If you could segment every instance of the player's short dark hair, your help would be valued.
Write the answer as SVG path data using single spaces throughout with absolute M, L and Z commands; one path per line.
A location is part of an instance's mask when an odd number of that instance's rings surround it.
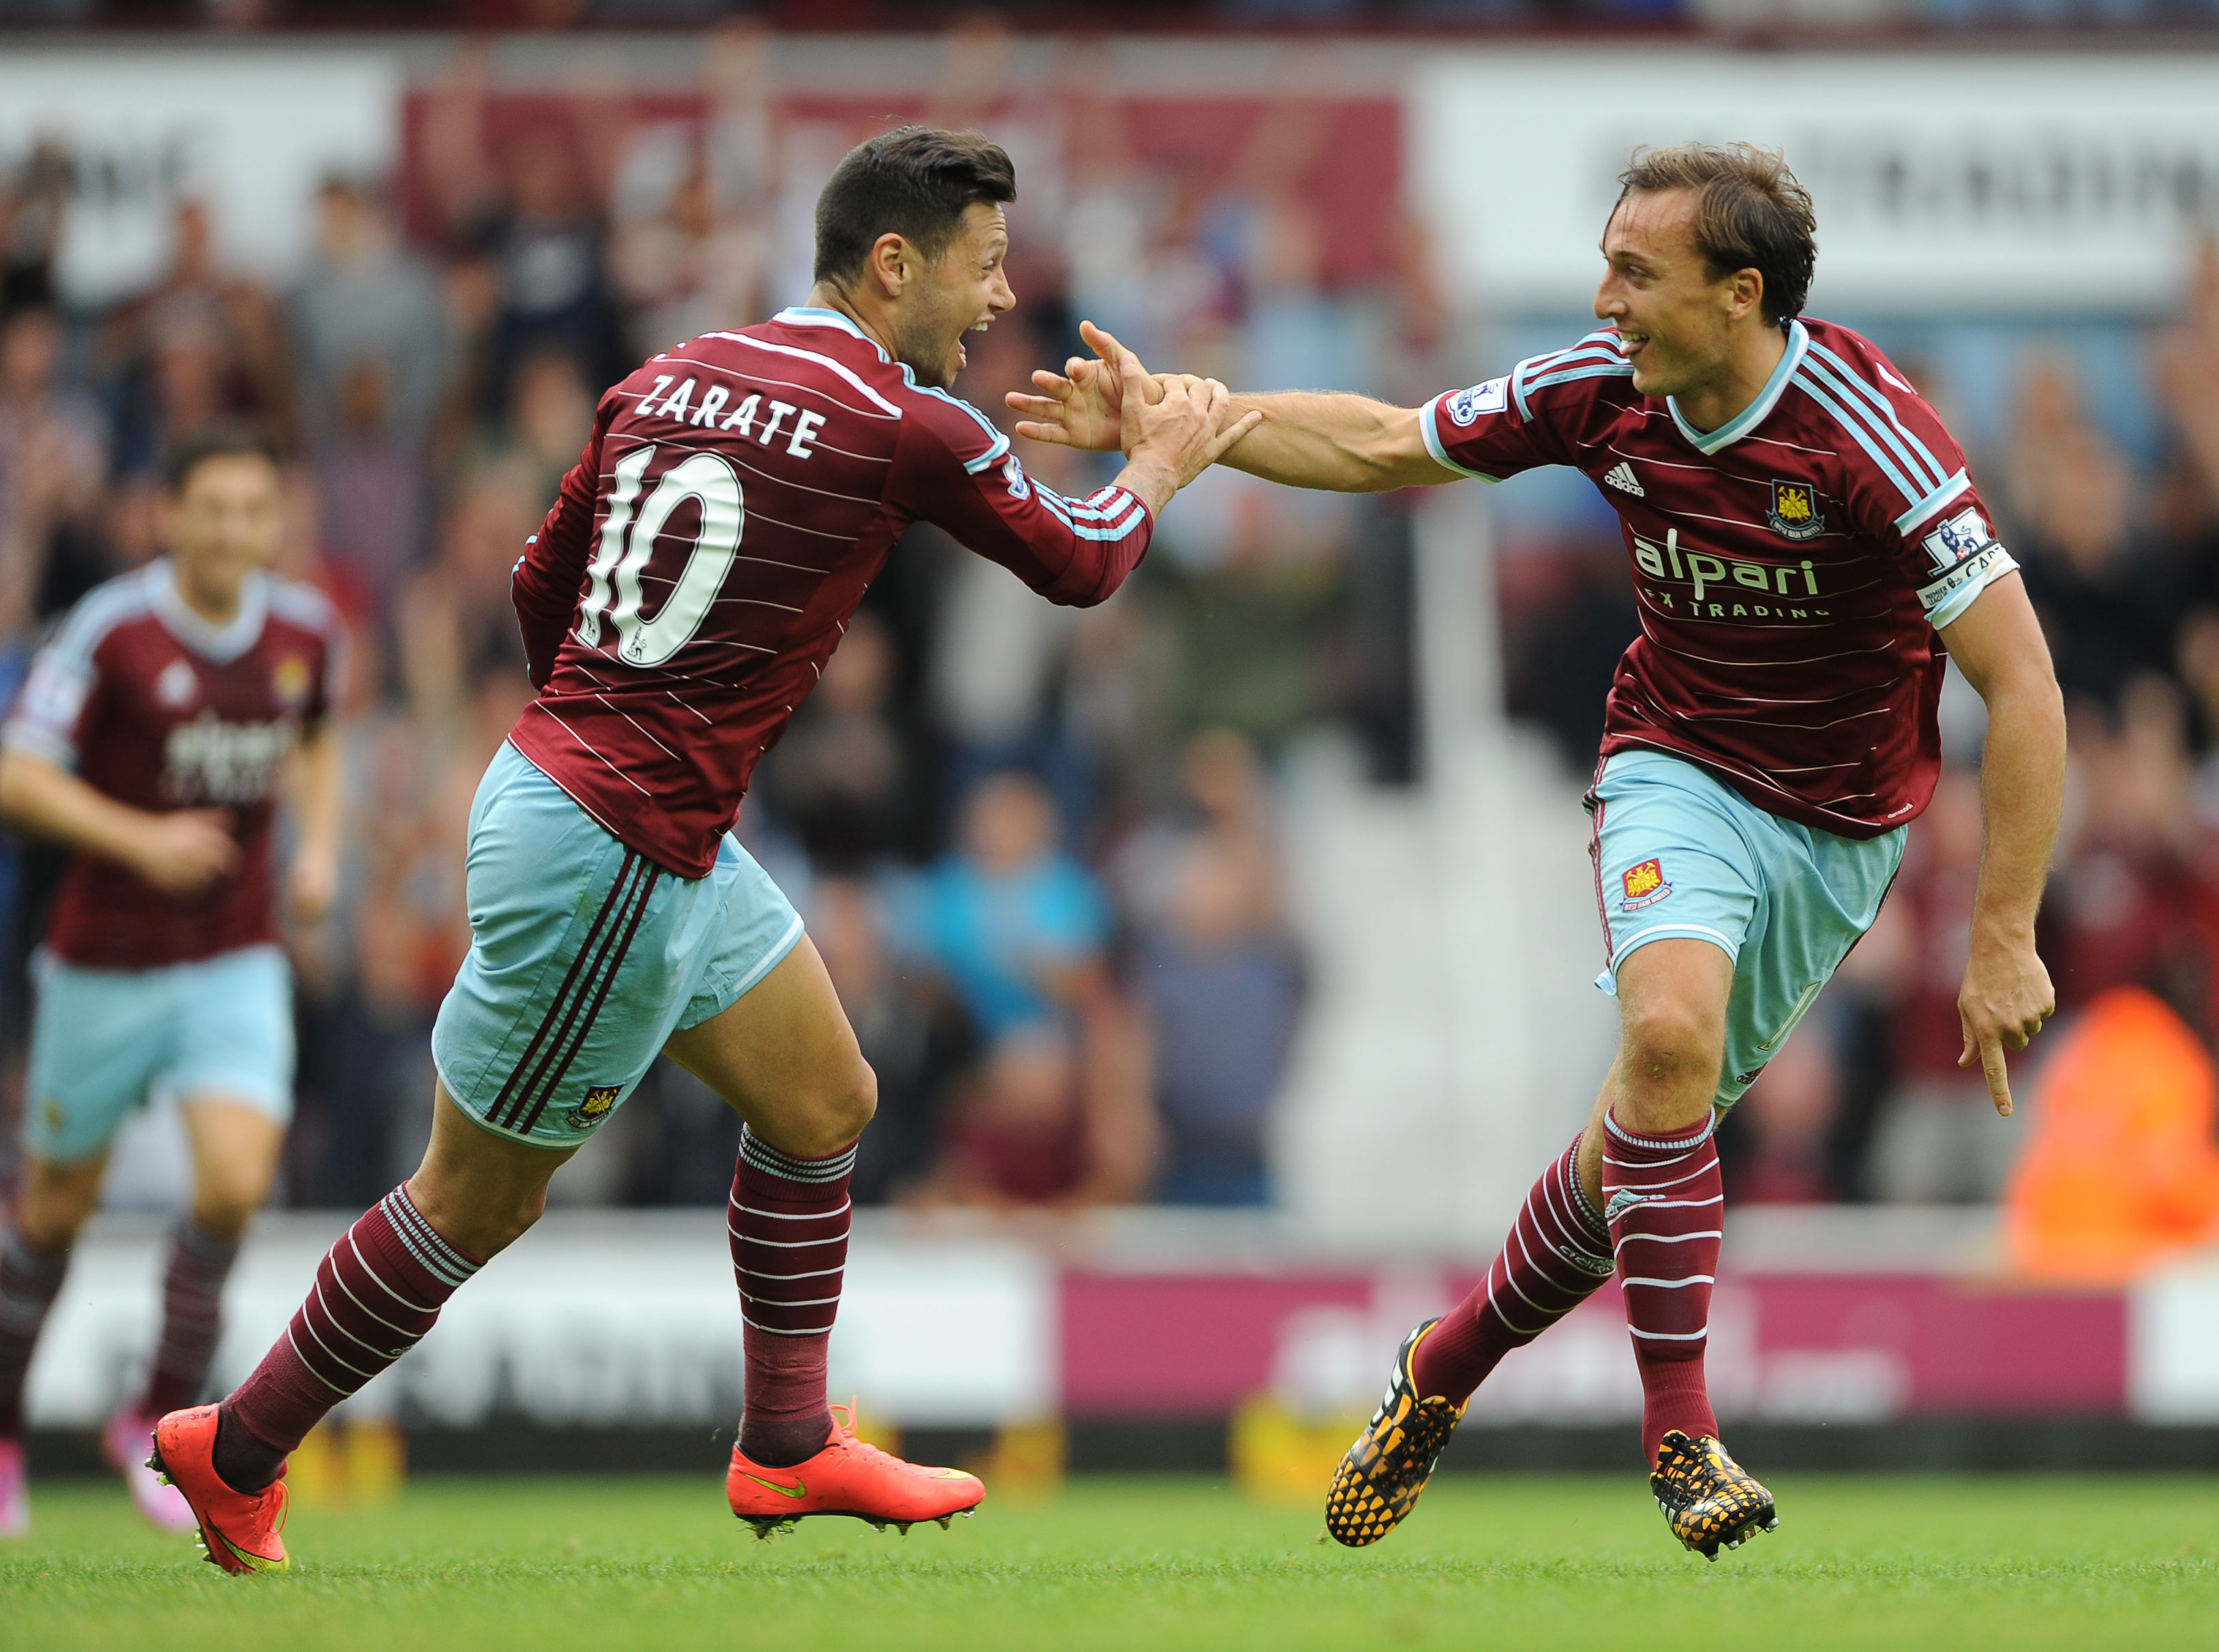
M 246 425 L 217 424 L 196 430 L 179 441 L 169 452 L 164 469 L 167 486 L 172 494 L 183 494 L 194 472 L 203 463 L 214 459 L 238 456 L 262 457 L 274 468 L 282 463 L 277 444 L 265 432 Z
M 938 260 L 960 231 L 966 209 L 974 202 L 1004 203 L 1016 200 L 1015 168 L 1005 151 L 979 134 L 911 125 L 859 144 L 842 158 L 816 202 L 815 280 L 842 281 L 859 275 L 872 246 L 886 233 L 899 233 L 929 260 Z
M 1627 195 L 1688 189 L 1695 197 L 1694 240 L 1715 279 L 1752 267 L 1762 276 L 1762 315 L 1769 325 L 1783 326 L 1804 308 L 1816 263 L 1816 227 L 1812 200 L 1780 152 L 1743 143 L 1719 146 L 1692 142 L 1659 149 L 1638 148 L 1619 178 L 1622 202 Z

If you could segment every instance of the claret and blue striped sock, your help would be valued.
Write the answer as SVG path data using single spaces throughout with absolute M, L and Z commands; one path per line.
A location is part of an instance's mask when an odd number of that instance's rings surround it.
M 1710 1302 L 1722 1238 L 1723 1186 L 1713 1133 L 1715 1115 L 1707 1115 L 1700 1124 L 1681 1132 L 1638 1137 L 1608 1117 L 1602 1171 L 1606 1214 L 1613 1236 L 1629 1328 L 1644 1390 L 1644 1442 L 1652 1464 L 1664 1433 L 1676 1429 L 1693 1438 L 1718 1435 L 1718 1424 L 1707 1398 L 1704 1361 Z
M 1607 1281 L 1613 1271 L 1608 1232 L 1582 1186 L 1576 1164 L 1582 1138 L 1578 1136 L 1536 1182 L 1482 1283 L 1439 1321 L 1421 1340 L 1412 1358 L 1413 1376 L 1421 1397 L 1443 1396 L 1463 1403 L 1508 1351 L 1531 1342 Z
M 188 1215 L 179 1220 L 172 1232 L 164 1282 L 164 1317 L 148 1387 L 139 1409 L 148 1419 L 193 1405 L 200 1396 L 221 1334 L 221 1295 L 240 1249 L 239 1240 L 205 1231 Z
M 743 1312 L 746 1388 L 739 1449 L 751 1462 L 778 1468 L 800 1462 L 821 1449 L 832 1432 L 826 1390 L 829 1340 L 840 1299 L 851 1219 L 848 1184 L 856 1154 L 855 1143 L 824 1158 L 804 1158 L 781 1152 L 744 1129 L 728 1212 L 730 1250 Z
M 445 1301 L 483 1265 L 441 1236 L 415 1207 L 404 1183 L 356 1222 L 322 1259 L 312 1290 L 287 1329 L 243 1384 L 221 1404 L 214 1464 L 219 1475 L 239 1492 L 258 1492 L 276 1478 L 288 1456 L 328 1412 L 399 1359 L 430 1331 Z

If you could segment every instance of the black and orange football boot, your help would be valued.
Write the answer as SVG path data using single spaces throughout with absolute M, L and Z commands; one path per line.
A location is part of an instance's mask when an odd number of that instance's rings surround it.
M 1688 1548 L 1714 1562 L 1720 1548 L 1734 1549 L 1758 1532 L 1775 1530 L 1779 1521 L 1773 1494 L 1737 1465 L 1714 1437 L 1692 1438 L 1678 1429 L 1667 1432 L 1661 1442 L 1657 1463 L 1650 1477 L 1652 1492 L 1674 1535 Z
M 1438 1317 L 1417 1326 L 1401 1345 L 1381 1407 L 1341 1460 L 1332 1481 L 1326 1506 L 1326 1530 L 1343 1546 L 1363 1547 L 1377 1542 L 1396 1526 L 1414 1507 L 1465 1407 L 1442 1396 L 1420 1398 L 1411 1373 L 1412 1357 L 1420 1342 L 1439 1322 Z

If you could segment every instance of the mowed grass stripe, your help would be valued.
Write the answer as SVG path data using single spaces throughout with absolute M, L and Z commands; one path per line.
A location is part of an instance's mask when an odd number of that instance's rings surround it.
M 760 1545 L 724 1509 L 716 1481 L 418 1480 L 400 1505 L 360 1514 L 301 1514 L 289 1532 L 299 1569 L 284 1579 L 227 1580 L 199 1562 L 195 1549 L 139 1525 L 118 1487 L 52 1483 L 34 1487 L 35 1536 L 0 1548 L 0 1649 L 304 1649 L 399 1652 L 521 1645 L 539 1652 L 702 1647 L 884 1649 L 1172 1649 L 1605 1648 L 1684 1643 L 1810 1649 L 2219 1647 L 2219 1481 L 2197 1478 L 1782 1479 L 1783 1528 L 1712 1565 L 1674 1550 L 1638 1477 L 1444 1478 L 1400 1532 L 1365 1552 L 1320 1544 L 1315 1512 L 1258 1508 L 1208 1481 L 1089 1480 L 1043 1504 L 991 1500 L 977 1520 L 880 1537 L 855 1521 L 812 1520 L 792 1536 Z

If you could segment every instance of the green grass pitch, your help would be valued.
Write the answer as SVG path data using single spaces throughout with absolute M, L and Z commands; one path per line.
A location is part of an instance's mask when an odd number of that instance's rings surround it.
M 760 1543 L 724 1510 L 717 1481 L 426 1479 L 395 1506 L 355 1514 L 301 1514 L 289 1532 L 297 1569 L 285 1578 L 227 1579 L 200 1562 L 190 1541 L 162 1537 L 137 1525 L 118 1487 L 74 1482 L 35 1487 L 34 1537 L 0 1547 L 0 1648 L 317 1652 L 674 1649 L 1327 1649 L 1835 1648 L 2219 1648 L 2219 1479 L 1781 1479 L 1781 1529 L 1712 1564 L 1674 1550 L 1638 1477 L 1443 1478 L 1401 1531 L 1368 1552 L 1322 1545 L 1315 1512 L 1255 1507 L 1204 1480 L 1082 1479 L 1050 1502 L 989 1504 L 975 1520 L 880 1536 L 853 1520 L 814 1519 L 791 1536 Z

